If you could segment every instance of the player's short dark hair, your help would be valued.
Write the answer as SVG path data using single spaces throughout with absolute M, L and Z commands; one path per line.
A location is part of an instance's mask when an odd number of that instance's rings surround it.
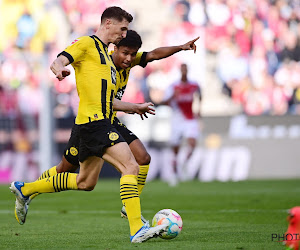
M 116 46 L 119 48 L 121 46 L 132 48 L 136 48 L 139 49 L 142 45 L 142 40 L 140 36 L 136 31 L 132 30 L 128 30 L 125 38 L 122 39 Z
M 105 20 L 111 18 L 112 18 L 120 22 L 122 22 L 124 18 L 125 19 L 130 23 L 133 19 L 132 15 L 127 12 L 121 8 L 116 6 L 112 6 L 105 9 L 101 16 L 101 23 Z

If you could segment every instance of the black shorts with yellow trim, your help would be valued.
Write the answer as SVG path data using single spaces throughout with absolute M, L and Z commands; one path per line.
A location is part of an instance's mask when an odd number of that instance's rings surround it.
M 105 119 L 101 120 L 95 121 L 88 123 L 79 125 L 79 136 L 80 140 L 79 145 L 79 161 L 82 162 L 90 156 L 95 156 L 102 157 L 106 149 L 107 148 L 121 142 L 125 142 L 125 141 L 121 134 L 111 123 L 109 119 Z
M 79 144 L 80 140 L 79 135 L 79 125 L 75 124 L 74 123 L 71 133 L 70 138 L 65 148 L 64 152 L 64 156 L 68 162 L 75 166 L 79 166 Z
M 133 141 L 139 138 L 131 131 L 122 123 L 120 121 L 116 116 L 113 122 L 114 127 L 118 130 L 127 143 L 128 145 Z

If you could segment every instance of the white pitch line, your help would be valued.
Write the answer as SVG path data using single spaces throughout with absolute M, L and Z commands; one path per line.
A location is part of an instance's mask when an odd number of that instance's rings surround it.
M 288 213 L 288 209 L 223 209 L 221 210 L 210 211 L 206 210 L 179 210 L 177 211 L 181 214 L 196 214 L 217 213 L 258 213 L 256 212 L 262 213 L 266 212 L 267 213 L 271 212 L 284 213 Z M 120 211 L 116 210 L 114 211 L 108 210 L 93 210 L 89 211 L 83 210 L 85 211 L 75 210 L 64 210 L 66 209 L 60 210 L 35 210 L 33 209 L 28 212 L 31 214 L 83 214 L 116 214 Z M 0 214 L 12 214 L 15 212 L 12 210 L 0 210 Z M 155 213 L 155 212 L 148 210 L 143 210 L 142 213 L 145 214 L 150 214 Z

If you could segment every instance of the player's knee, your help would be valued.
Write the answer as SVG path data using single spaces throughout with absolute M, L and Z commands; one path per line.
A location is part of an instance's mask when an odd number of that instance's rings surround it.
M 139 171 L 139 165 L 136 163 L 130 163 L 132 164 L 127 164 L 127 165 L 124 169 L 122 173 L 124 175 L 138 175 Z
M 144 154 L 138 157 L 137 156 L 137 160 L 136 158 L 137 162 L 140 166 L 143 165 L 149 165 L 151 161 L 151 157 L 146 151 Z

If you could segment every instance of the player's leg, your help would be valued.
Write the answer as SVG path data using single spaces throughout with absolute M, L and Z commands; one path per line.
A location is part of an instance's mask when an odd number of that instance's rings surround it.
M 120 133 L 129 146 L 131 151 L 133 154 L 136 160 L 139 165 L 139 171 L 137 179 L 138 183 L 137 185 L 138 187 L 138 193 L 140 197 L 140 195 L 144 187 L 146 180 L 150 162 L 151 158 L 147 151 L 142 143 L 134 133 L 132 132 L 123 124 L 116 118 L 115 119 L 113 124 L 115 127 Z M 123 206 L 121 210 L 121 217 L 128 219 L 127 214 L 125 206 Z M 142 220 L 144 224 L 148 221 L 141 215 L 141 220 Z
M 72 127 L 71 134 L 68 142 L 64 151 L 64 154 L 61 161 L 58 165 L 53 167 L 48 170 L 47 170 L 37 179 L 39 180 L 53 176 L 59 173 L 67 172 L 74 173 L 75 173 L 79 165 L 78 153 L 79 151 L 79 126 L 75 124 Z M 40 193 L 36 193 L 32 195 L 31 195 L 28 201 L 28 206 L 31 201 Z
M 71 135 L 66 147 L 61 161 L 58 165 L 51 168 L 42 173 L 42 175 L 37 179 L 40 180 L 53 176 L 59 173 L 67 172 L 74 173 L 79 166 L 78 152 L 79 148 L 79 129 L 78 125 L 74 124 L 72 128 Z M 22 225 L 25 223 L 27 214 L 28 213 L 29 205 L 34 198 L 41 193 L 34 193 L 27 199 L 26 204 L 20 203 L 18 199 L 16 199 L 15 206 L 15 216 L 18 222 Z
M 175 176 L 176 175 L 178 171 L 177 170 L 177 161 L 179 150 L 180 149 L 179 145 L 172 145 L 173 156 L 172 165 Z
M 187 160 L 189 160 L 194 151 L 194 150 L 196 146 L 196 142 L 197 144 L 196 138 L 195 138 L 189 137 L 191 138 L 187 138 L 187 142 L 189 149 L 188 147 Z
M 104 162 L 103 159 L 102 159 L 97 156 L 89 156 L 89 157 L 84 160 L 84 161 L 80 163 L 80 168 L 79 173 L 77 179 L 77 185 L 79 190 L 92 191 L 96 185 L 98 181 L 101 170 Z
M 198 139 L 200 134 L 199 123 L 197 119 L 193 119 L 191 120 L 187 120 L 184 122 L 185 126 L 187 129 L 184 131 L 183 132 L 184 137 L 187 138 L 188 151 L 187 156 L 187 160 L 189 160 L 194 151 L 195 148 L 197 144 L 197 139 Z
M 177 172 L 178 163 L 177 165 L 177 160 L 181 142 L 182 136 L 182 134 L 185 129 L 182 125 L 182 119 L 179 117 L 176 116 L 172 118 L 171 127 L 171 137 L 169 142 L 172 150 L 173 155 L 171 161 L 173 173 L 174 178 L 171 179 L 171 186 L 174 181 L 175 185 L 177 182 L 176 176 L 178 171 Z
M 129 222 L 131 235 L 134 235 L 143 225 L 141 220 L 141 216 L 140 199 L 138 193 L 137 178 L 139 167 L 132 154 L 126 142 L 121 142 L 111 147 L 107 148 L 103 156 L 104 160 L 115 166 L 115 167 L 122 175 L 120 181 L 120 193 L 122 202 L 126 209 Z
M 149 154 L 143 144 L 135 134 L 131 131 L 123 124 L 116 118 L 115 119 L 113 124 L 115 127 L 120 133 L 129 146 L 131 151 L 134 155 L 135 159 L 139 165 L 138 184 L 138 189 L 139 195 L 140 195 L 144 187 L 146 180 L 149 168 L 149 163 L 150 165 L 151 158 Z
M 66 172 L 75 173 L 78 168 L 78 166 L 71 163 L 64 157 L 66 156 L 62 156 L 62 160 L 61 161 L 58 165 L 51 168 L 43 173 L 38 179 L 39 180 L 40 180 L 56 175 L 56 174 Z M 29 197 L 28 206 L 32 200 L 37 196 L 40 194 L 38 193 L 34 193 L 36 194 L 33 194 Z
M 127 143 L 123 142 L 119 143 L 107 148 L 103 156 L 103 159 L 108 162 L 115 166 L 115 168 L 121 172 L 122 176 L 120 180 L 120 194 L 123 205 L 127 208 L 126 209 L 130 228 L 131 242 L 142 242 L 148 239 L 153 237 L 166 229 L 166 226 L 161 225 L 150 229 L 149 223 L 144 224 L 141 220 L 141 214 L 140 199 L 138 194 L 137 179 L 138 172 L 139 167 Z

